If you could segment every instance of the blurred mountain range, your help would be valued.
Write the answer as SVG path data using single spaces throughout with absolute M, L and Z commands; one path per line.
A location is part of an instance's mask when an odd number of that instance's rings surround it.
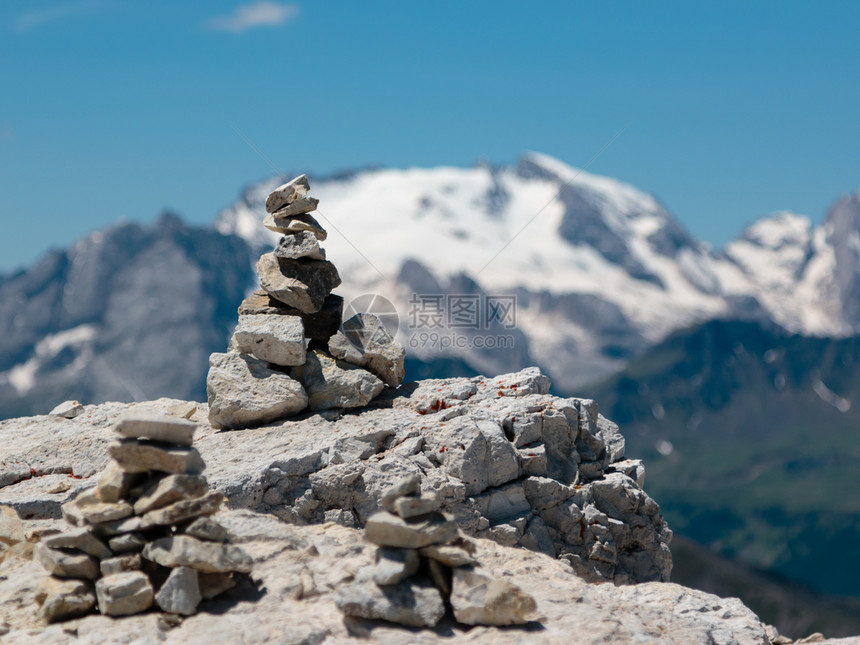
M 350 302 L 364 294 L 379 294 L 393 302 L 400 314 L 400 339 L 407 348 L 410 377 L 506 372 L 537 364 L 551 377 L 556 393 L 591 394 L 627 434 L 631 455 L 647 459 L 649 491 L 661 502 L 674 529 L 716 550 L 819 591 L 860 597 L 860 534 L 858 407 L 857 332 L 860 325 L 860 192 L 839 198 L 818 227 L 798 213 L 780 212 L 760 219 L 719 251 L 690 236 L 658 199 L 618 180 L 584 173 L 544 155 L 528 153 L 513 165 L 363 170 L 311 178 L 312 195 L 320 199 L 319 219 L 330 235 L 324 246 L 344 280 L 338 291 Z M 208 354 L 225 349 L 241 298 L 257 284 L 252 263 L 278 239 L 262 225 L 265 196 L 284 178 L 271 178 L 249 187 L 206 228 L 189 227 L 171 213 L 149 226 L 124 223 L 94 233 L 69 248 L 51 252 L 30 268 L 0 277 L 0 417 L 42 413 L 70 397 L 88 403 L 173 397 L 204 400 Z M 514 299 L 509 319 L 488 321 L 486 303 L 495 299 Z M 478 317 L 464 325 L 453 308 L 465 299 L 479 304 Z M 427 302 L 437 303 L 439 317 L 428 316 Z

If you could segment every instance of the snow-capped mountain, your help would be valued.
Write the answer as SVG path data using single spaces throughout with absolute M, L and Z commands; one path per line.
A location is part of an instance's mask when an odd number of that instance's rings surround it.
M 470 371 L 494 374 L 539 364 L 562 393 L 613 374 L 672 331 L 711 318 L 766 320 L 796 332 L 837 337 L 853 334 L 860 324 L 860 193 L 841 199 L 820 227 L 791 212 L 760 219 L 719 253 L 691 237 L 655 197 L 617 180 L 581 172 L 545 155 L 530 153 L 511 166 L 374 169 L 311 178 L 312 194 L 320 199 L 319 218 L 330 234 L 324 245 L 344 281 L 337 291 L 350 301 L 363 294 L 380 294 L 393 301 L 400 316 L 400 338 L 423 375 Z M 241 295 L 254 288 L 253 261 L 278 239 L 262 226 L 265 196 L 282 178 L 270 178 L 245 190 L 241 198 L 218 216 L 213 229 L 190 228 L 170 216 L 147 228 L 127 223 L 94 233 L 66 250 L 50 253 L 30 269 L 0 277 L 0 416 L 44 412 L 66 397 L 90 402 L 168 396 L 203 398 L 207 353 L 225 348 Z
M 845 302 L 855 300 L 860 313 L 860 281 L 856 277 L 860 249 L 842 229 L 848 227 L 860 240 L 860 224 L 841 212 L 860 214 L 857 200 L 839 203 L 824 226 L 814 230 L 808 218 L 785 212 L 758 221 L 719 254 L 690 236 L 655 197 L 617 180 L 585 173 L 544 155 L 529 153 L 515 165 L 368 170 L 329 178 L 311 178 L 313 194 L 320 199 L 320 219 L 330 234 L 325 246 L 345 279 L 340 291 L 348 298 L 372 291 L 394 300 L 401 315 L 402 339 L 413 353 L 427 360 L 440 356 L 459 357 L 482 372 L 516 369 L 531 361 L 545 367 L 559 388 L 567 390 L 617 370 L 631 357 L 675 329 L 714 317 L 770 319 L 792 331 L 826 335 L 848 335 L 860 319 Z M 428 347 L 420 342 L 422 329 L 410 319 L 410 300 L 422 292 L 455 296 L 461 293 L 517 296 L 516 327 L 520 334 L 517 352 L 479 349 L 470 341 L 457 348 Z M 217 230 L 240 236 L 257 249 L 269 248 L 278 236 L 262 227 L 264 197 L 281 179 L 274 178 L 248 189 L 241 200 L 219 215 Z M 468 336 L 464 330 L 444 329 L 445 333 Z

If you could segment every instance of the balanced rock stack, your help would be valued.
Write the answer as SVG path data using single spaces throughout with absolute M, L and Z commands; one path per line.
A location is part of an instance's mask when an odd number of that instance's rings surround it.
M 238 323 L 226 353 L 211 354 L 207 384 L 210 423 L 217 428 L 243 429 L 289 417 L 307 409 L 352 408 L 365 406 L 386 386 L 397 387 L 404 377 L 405 350 L 372 314 L 358 314 L 342 324 L 343 298 L 330 292 L 342 282 L 337 270 L 319 245 L 328 235 L 311 213 L 318 206 L 318 200 L 308 196 L 309 182 L 304 174 L 273 190 L 266 202 L 267 216 L 264 223 L 267 228 L 283 235 L 273 251 L 262 255 L 256 267 L 261 287 L 240 304 Z
M 42 582 L 36 596 L 46 620 L 55 621 L 87 613 L 97 605 L 100 613 L 117 617 L 146 611 L 155 603 L 164 613 L 192 615 L 202 598 L 210 598 L 234 586 L 232 572 L 250 573 L 252 560 L 240 547 L 229 544 L 227 530 L 209 517 L 218 510 L 224 498 L 220 492 L 209 492 L 207 481 L 201 474 L 206 466 L 192 443 L 196 424 L 170 416 L 125 416 L 114 427 L 121 438 L 108 447 L 112 460 L 94 487 L 62 506 L 64 518 L 74 529 L 44 537 L 35 548 L 35 555 L 51 576 Z
M 375 565 L 359 572 L 354 583 L 338 589 L 335 602 L 345 615 L 367 619 L 380 619 L 415 627 L 433 627 L 444 616 L 446 601 L 452 608 L 456 621 L 471 625 L 504 625 L 523 624 L 537 618 L 535 600 L 509 581 L 495 578 L 483 572 L 474 556 L 476 550 L 473 542 L 461 535 L 453 517 L 438 511 L 440 504 L 436 493 L 420 494 L 420 477 L 415 475 L 405 478 L 388 490 L 380 500 L 385 509 L 369 517 L 365 526 L 365 538 L 378 546 Z

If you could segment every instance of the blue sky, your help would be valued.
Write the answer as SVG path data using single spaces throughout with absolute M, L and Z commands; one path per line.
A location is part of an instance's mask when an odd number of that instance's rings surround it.
M 691 232 L 718 247 L 763 213 L 789 208 L 819 218 L 840 194 L 860 188 L 860 47 L 856 46 L 860 4 L 845 2 L 553 2 L 539 3 L 489 2 L 187 2 L 112 0 L 5 0 L 0 6 L 0 206 L 6 235 L 0 236 L 0 271 L 30 263 L 50 247 L 62 246 L 121 217 L 147 222 L 169 207 L 195 223 L 207 223 L 249 183 L 272 173 L 271 166 L 244 141 L 241 132 L 281 169 L 323 173 L 356 166 L 470 165 L 479 159 L 512 163 L 523 150 L 538 150 L 581 167 L 622 127 L 625 131 L 588 170 L 615 176 L 656 194 Z

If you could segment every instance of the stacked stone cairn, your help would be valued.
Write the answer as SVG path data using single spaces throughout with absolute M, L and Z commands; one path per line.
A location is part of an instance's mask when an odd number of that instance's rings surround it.
M 287 418 L 304 410 L 364 407 L 387 386 L 396 387 L 403 381 L 405 352 L 373 314 L 359 313 L 342 324 L 343 298 L 330 292 L 342 282 L 337 270 L 318 243 L 327 239 L 327 233 L 313 216 L 319 200 L 308 196 L 309 182 L 304 174 L 275 189 L 267 198 L 264 226 L 282 235 L 274 250 L 261 256 L 256 267 L 261 287 L 240 303 L 238 323 L 226 353 L 211 354 L 207 386 L 210 424 L 216 428 L 243 429 Z
M 167 614 L 194 615 L 199 603 L 235 586 L 233 572 L 250 573 L 253 560 L 239 547 L 228 543 L 227 529 L 209 517 L 218 510 L 225 497 L 219 492 L 210 492 L 205 478 L 201 474 L 206 466 L 192 444 L 196 423 L 163 415 L 134 415 L 121 418 L 113 428 L 121 438 L 107 447 L 112 460 L 94 487 L 62 506 L 64 518 L 73 529 L 45 536 L 35 547 L 34 554 L 51 576 L 41 583 L 36 595 L 44 617 L 51 622 L 89 613 L 97 605 L 99 613 L 120 617 L 146 611 L 154 604 Z
M 335 601 L 338 607 L 347 616 L 366 619 L 385 620 L 413 627 L 433 627 L 444 615 L 448 604 L 458 622 L 471 625 L 508 625 L 523 624 L 538 618 L 534 599 L 511 582 L 493 577 L 482 570 L 475 556 L 476 548 L 474 542 L 461 535 L 454 517 L 439 511 L 440 503 L 436 492 L 420 494 L 420 476 L 412 475 L 403 479 L 384 493 L 380 501 L 385 509 L 369 517 L 365 526 L 365 538 L 378 546 L 375 565 L 359 571 L 354 582 L 337 590 Z

